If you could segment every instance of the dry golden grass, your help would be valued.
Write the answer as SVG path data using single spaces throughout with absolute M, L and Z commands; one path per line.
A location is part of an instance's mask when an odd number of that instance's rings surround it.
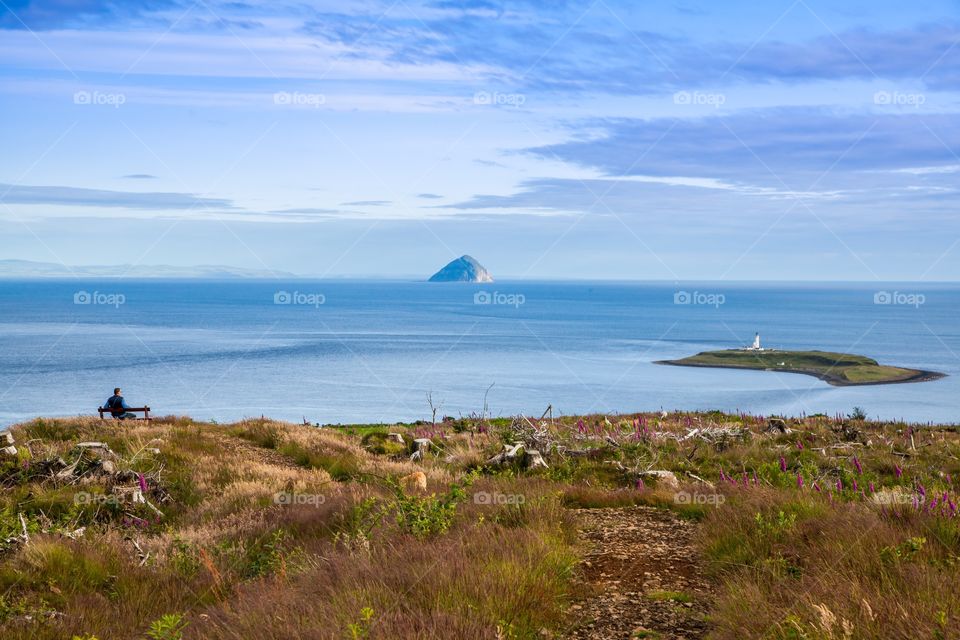
M 21 512 L 31 529 L 30 543 L 0 550 L 0 618 L 4 638 L 141 638 L 150 622 L 168 614 L 184 614 L 186 638 L 478 638 L 539 637 L 562 629 L 576 563 L 575 528 L 570 508 L 643 504 L 672 509 L 700 521 L 700 545 L 716 586 L 712 637 L 719 639 L 952 638 L 960 617 L 960 529 L 955 507 L 960 466 L 960 440 L 956 431 L 813 417 L 785 421 L 791 433 L 767 432 L 765 419 L 710 413 L 569 418 L 549 425 L 550 438 L 575 456 L 550 455 L 549 469 L 526 470 L 520 465 L 486 466 L 509 436 L 507 420 L 483 426 L 467 420 L 440 426 L 320 429 L 262 419 L 217 426 L 179 417 L 123 424 L 86 418 L 32 421 L 14 429 L 23 458 L 0 468 L 0 537 L 19 534 Z M 31 475 L 31 464 L 53 457 L 76 458 L 76 442 L 105 440 L 118 455 L 117 465 L 149 476 L 164 518 L 136 524 L 125 511 L 75 505 L 75 494 L 111 490 L 110 481 L 94 474 L 71 483 Z M 403 446 L 382 446 L 387 431 L 434 436 L 432 453 L 413 463 Z M 640 472 L 653 469 L 674 471 L 686 495 L 706 494 L 712 502 L 680 501 L 669 487 L 637 482 Z M 398 479 L 420 471 L 427 477 L 427 496 L 399 490 Z M 695 428 L 738 430 L 736 435 L 683 439 Z M 878 504 L 877 495 L 921 496 L 917 504 Z

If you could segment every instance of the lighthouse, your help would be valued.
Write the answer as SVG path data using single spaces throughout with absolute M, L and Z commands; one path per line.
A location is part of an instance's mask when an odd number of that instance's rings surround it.
M 756 333 L 753 343 L 750 349 L 758 351 L 762 350 L 760 338 L 760 334 Z

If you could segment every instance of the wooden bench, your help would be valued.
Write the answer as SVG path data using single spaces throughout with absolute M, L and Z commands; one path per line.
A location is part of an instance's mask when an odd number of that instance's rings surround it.
M 143 420 L 150 421 L 151 419 L 149 415 L 150 409 L 149 405 L 143 407 L 131 407 L 120 409 L 111 409 L 99 407 L 98 410 L 101 420 L 105 419 L 105 414 L 110 415 L 115 411 L 126 413 L 144 413 L 144 418 L 134 418 L 137 420 Z

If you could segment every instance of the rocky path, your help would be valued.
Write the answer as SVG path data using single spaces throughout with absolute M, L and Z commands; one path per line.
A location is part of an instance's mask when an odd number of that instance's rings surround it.
M 581 588 L 582 598 L 571 606 L 571 626 L 566 637 L 570 639 L 602 639 L 637 638 L 692 640 L 704 638 L 708 629 L 704 618 L 709 606 L 710 587 L 701 570 L 692 539 L 696 524 L 664 509 L 638 506 L 629 508 L 583 509 L 577 512 L 581 520 L 581 537 L 588 550 L 581 566 L 583 581 Z

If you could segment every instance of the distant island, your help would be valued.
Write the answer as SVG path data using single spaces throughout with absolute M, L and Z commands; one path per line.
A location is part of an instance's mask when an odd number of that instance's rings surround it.
M 493 279 L 490 273 L 475 259 L 468 255 L 464 255 L 449 263 L 429 278 L 428 282 L 460 282 L 483 283 L 492 283 Z
M 204 278 L 219 279 L 242 278 L 295 278 L 295 275 L 287 272 L 251 269 L 219 265 L 175 266 L 167 265 L 114 265 L 92 266 L 70 266 L 54 263 L 19 260 L 0 260 L 0 278 L 69 278 L 73 277 L 96 278 L 113 278 L 117 277 L 136 278 Z
M 759 333 L 751 345 L 743 348 L 703 352 L 678 360 L 655 361 L 655 364 L 698 367 L 747 369 L 796 373 L 814 376 L 834 386 L 852 386 L 919 382 L 935 380 L 946 376 L 941 373 L 879 364 L 876 360 L 861 355 L 819 351 L 793 351 L 765 348 L 761 346 Z

